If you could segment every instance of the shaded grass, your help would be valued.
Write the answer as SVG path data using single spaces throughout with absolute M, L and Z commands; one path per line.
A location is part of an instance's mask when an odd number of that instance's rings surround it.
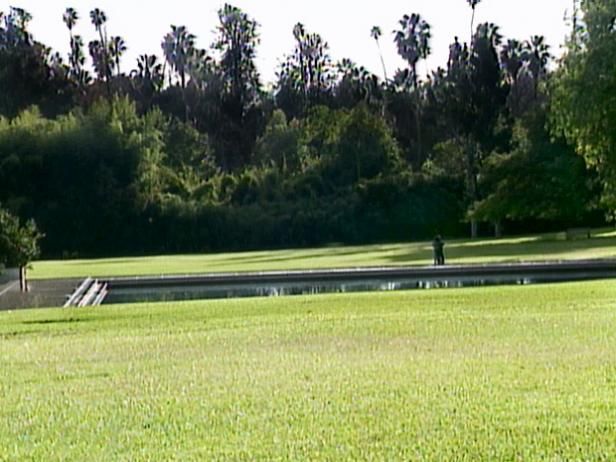
M 147 275 L 280 270 L 377 266 L 428 265 L 432 260 L 432 250 L 430 242 L 361 246 L 336 246 L 314 249 L 299 249 L 218 254 L 161 256 L 132 258 L 119 258 L 92 260 L 42 261 L 34 264 L 30 277 L 36 279 L 84 277 Z M 593 238 L 568 241 L 560 234 L 550 234 L 524 237 L 481 240 L 461 240 L 447 241 L 445 249 L 448 263 L 457 264 L 608 258 L 616 258 L 616 233 L 612 230 L 595 230 Z
M 71 310 L 48 310 L 0 313 L 0 460 L 491 460 L 614 460 L 616 448 L 616 284 L 603 282 L 436 291 L 189 302 Z

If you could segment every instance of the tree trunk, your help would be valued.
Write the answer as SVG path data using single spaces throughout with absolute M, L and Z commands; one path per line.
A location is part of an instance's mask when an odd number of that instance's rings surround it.
M 474 239 L 478 238 L 478 221 L 474 218 L 472 218 L 471 221 L 471 238 Z
M 500 220 L 495 223 L 494 224 L 494 232 L 495 238 L 501 238 L 502 236 L 502 223 Z
M 28 288 L 26 272 L 26 267 L 24 266 L 20 266 L 19 269 L 19 280 L 20 288 L 21 292 L 28 292 Z

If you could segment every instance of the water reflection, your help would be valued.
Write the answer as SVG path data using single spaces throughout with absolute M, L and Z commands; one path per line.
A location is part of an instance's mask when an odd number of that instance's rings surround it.
M 537 279 L 514 277 L 502 278 L 478 279 L 459 278 L 450 280 L 434 279 L 421 280 L 413 279 L 389 281 L 379 280 L 291 283 L 238 285 L 178 286 L 171 286 L 155 288 L 122 288 L 112 289 L 103 304 L 112 304 L 146 302 L 157 302 L 204 299 L 215 299 L 253 297 L 272 297 L 302 295 L 314 295 L 318 294 L 408 290 L 419 289 L 438 289 L 472 287 L 495 285 L 526 285 L 541 282 L 548 282 Z

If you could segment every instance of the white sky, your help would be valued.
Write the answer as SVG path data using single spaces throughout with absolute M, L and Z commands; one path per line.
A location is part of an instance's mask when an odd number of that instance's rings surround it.
M 241 8 L 260 23 L 261 43 L 258 49 L 258 66 L 264 82 L 273 82 L 278 62 L 293 49 L 292 27 L 296 22 L 303 22 L 310 32 L 318 32 L 330 44 L 330 54 L 335 62 L 346 57 L 378 74 L 382 74 L 378 52 L 370 34 L 371 26 L 378 25 L 382 30 L 381 46 L 390 76 L 404 63 L 397 57 L 392 33 L 403 14 L 420 13 L 432 26 L 432 55 L 426 65 L 426 69 L 446 64 L 449 45 L 457 34 L 463 40 L 469 39 L 471 11 L 465 0 L 381 0 L 377 2 L 357 0 L 236 0 L 229 2 Z M 161 55 L 160 43 L 172 24 L 185 25 L 196 36 L 198 47 L 209 48 L 214 39 L 218 8 L 225 2 L 206 0 L 0 0 L 0 10 L 7 11 L 10 5 L 27 9 L 34 17 L 31 27 L 36 39 L 67 55 L 68 48 L 68 32 L 62 20 L 62 15 L 67 5 L 77 9 L 81 17 L 77 30 L 87 42 L 95 38 L 95 31 L 89 20 L 89 11 L 98 6 L 108 15 L 108 35 L 121 35 L 126 41 L 129 49 L 122 62 L 124 72 L 134 68 L 137 56 L 144 53 Z M 475 24 L 490 21 L 499 25 L 504 36 L 508 38 L 526 39 L 533 35 L 544 35 L 551 46 L 553 54 L 558 55 L 568 29 L 564 20 L 565 11 L 571 6 L 573 0 L 484 0 L 478 5 Z

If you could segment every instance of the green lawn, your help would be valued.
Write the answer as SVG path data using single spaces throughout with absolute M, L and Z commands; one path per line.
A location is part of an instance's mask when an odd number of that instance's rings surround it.
M 616 284 L 611 281 L 584 283 L 265 299 L 252 299 L 0 313 L 0 461 L 64 461 L 357 460 L 521 460 L 616 460 Z
M 228 254 L 161 256 L 137 258 L 121 258 L 93 260 L 45 261 L 35 263 L 29 276 L 35 279 L 99 276 L 116 276 L 205 273 L 214 272 L 254 271 L 343 267 L 420 265 L 431 264 L 431 242 L 348 247 L 336 246 L 314 249 L 248 252 Z M 499 239 L 447 241 L 445 249 L 448 263 L 460 264 L 605 258 L 616 258 L 616 233 L 612 230 L 596 230 L 592 238 L 568 241 L 558 234 Z

